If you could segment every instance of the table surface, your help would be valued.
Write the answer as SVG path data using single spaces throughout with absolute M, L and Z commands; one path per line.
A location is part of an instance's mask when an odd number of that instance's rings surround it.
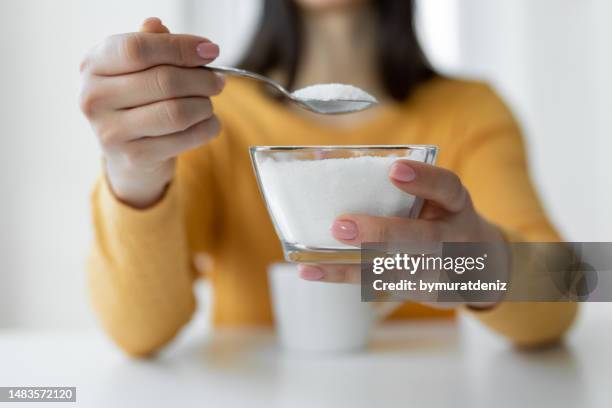
M 77 406 L 105 408 L 119 406 L 176 407 L 378 407 L 382 406 L 445 407 L 611 407 L 612 400 L 612 318 L 601 316 L 596 319 L 581 318 L 563 346 L 539 352 L 520 352 L 480 327 L 467 316 L 454 323 L 415 322 L 382 325 L 373 332 L 371 346 L 364 352 L 330 355 L 295 355 L 278 349 L 273 331 L 263 329 L 217 330 L 189 329 L 155 359 L 143 360 L 126 358 L 99 332 L 56 332 L 0 331 L 0 386 L 77 386 Z M 19 407 L 41 405 L 20 403 Z

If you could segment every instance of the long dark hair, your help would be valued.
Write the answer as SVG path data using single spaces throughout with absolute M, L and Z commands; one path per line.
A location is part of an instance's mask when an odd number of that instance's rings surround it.
M 415 26 L 415 5 L 413 0 L 371 0 L 378 20 L 377 33 L 378 70 L 384 88 L 390 97 L 397 101 L 405 101 L 417 85 L 435 76 L 435 72 L 426 57 L 418 41 Z M 294 85 L 303 47 L 302 40 L 302 23 L 299 9 L 294 0 L 264 0 L 263 13 L 258 30 L 248 51 L 240 66 L 245 69 L 266 75 L 273 69 L 280 69 L 287 78 L 285 85 L 291 90 Z

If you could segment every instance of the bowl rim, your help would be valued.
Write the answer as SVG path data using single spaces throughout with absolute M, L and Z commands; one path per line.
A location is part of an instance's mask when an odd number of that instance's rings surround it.
M 396 150 L 400 149 L 411 150 L 430 150 L 439 151 L 439 147 L 435 145 L 401 144 L 403 145 L 302 145 L 280 146 L 250 146 L 248 150 L 252 153 L 259 152 L 278 151 L 276 152 L 288 151 L 311 150 Z

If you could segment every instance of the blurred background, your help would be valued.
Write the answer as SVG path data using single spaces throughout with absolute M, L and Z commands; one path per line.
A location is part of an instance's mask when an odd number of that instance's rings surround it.
M 0 328 L 92 328 L 95 323 L 88 304 L 84 263 L 90 238 L 88 195 L 100 165 L 99 153 L 92 133 L 78 109 L 79 63 L 86 51 L 109 34 L 137 30 L 145 17 L 158 15 L 174 31 L 206 35 L 222 46 L 221 64 L 233 64 L 242 53 L 257 21 L 260 4 L 258 0 L 116 0 L 94 1 L 70 0 L 5 0 L 0 3 L 0 15 L 4 16 L 0 31 L 0 47 L 2 51 L 0 107 L 0 191 Z M 436 67 L 444 73 L 490 80 L 507 100 L 524 126 L 533 177 L 552 219 L 569 241 L 612 241 L 612 187 L 609 154 L 612 150 L 612 47 L 611 2 L 607 0 L 421 0 L 419 26 L 425 48 Z M 587 311 L 602 311 L 604 305 L 587 305 Z

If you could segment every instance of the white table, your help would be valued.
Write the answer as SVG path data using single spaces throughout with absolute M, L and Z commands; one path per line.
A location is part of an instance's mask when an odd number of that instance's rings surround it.
M 210 331 L 200 330 L 200 334 L 186 333 L 154 360 L 136 360 L 125 357 L 99 333 L 50 333 L 15 331 L 0 331 L 0 386 L 77 386 L 77 404 L 67 402 L 65 406 L 100 407 L 138 406 L 149 407 L 386 407 L 612 407 L 612 319 L 604 315 L 596 319 L 581 319 L 564 347 L 537 353 L 518 352 L 465 318 L 459 323 L 406 323 L 381 326 L 374 334 L 370 349 L 362 353 L 328 356 L 289 355 L 277 349 L 273 332 L 261 329 Z M 21 403 L 17 407 L 42 405 Z M 53 407 L 64 405 L 54 402 Z

